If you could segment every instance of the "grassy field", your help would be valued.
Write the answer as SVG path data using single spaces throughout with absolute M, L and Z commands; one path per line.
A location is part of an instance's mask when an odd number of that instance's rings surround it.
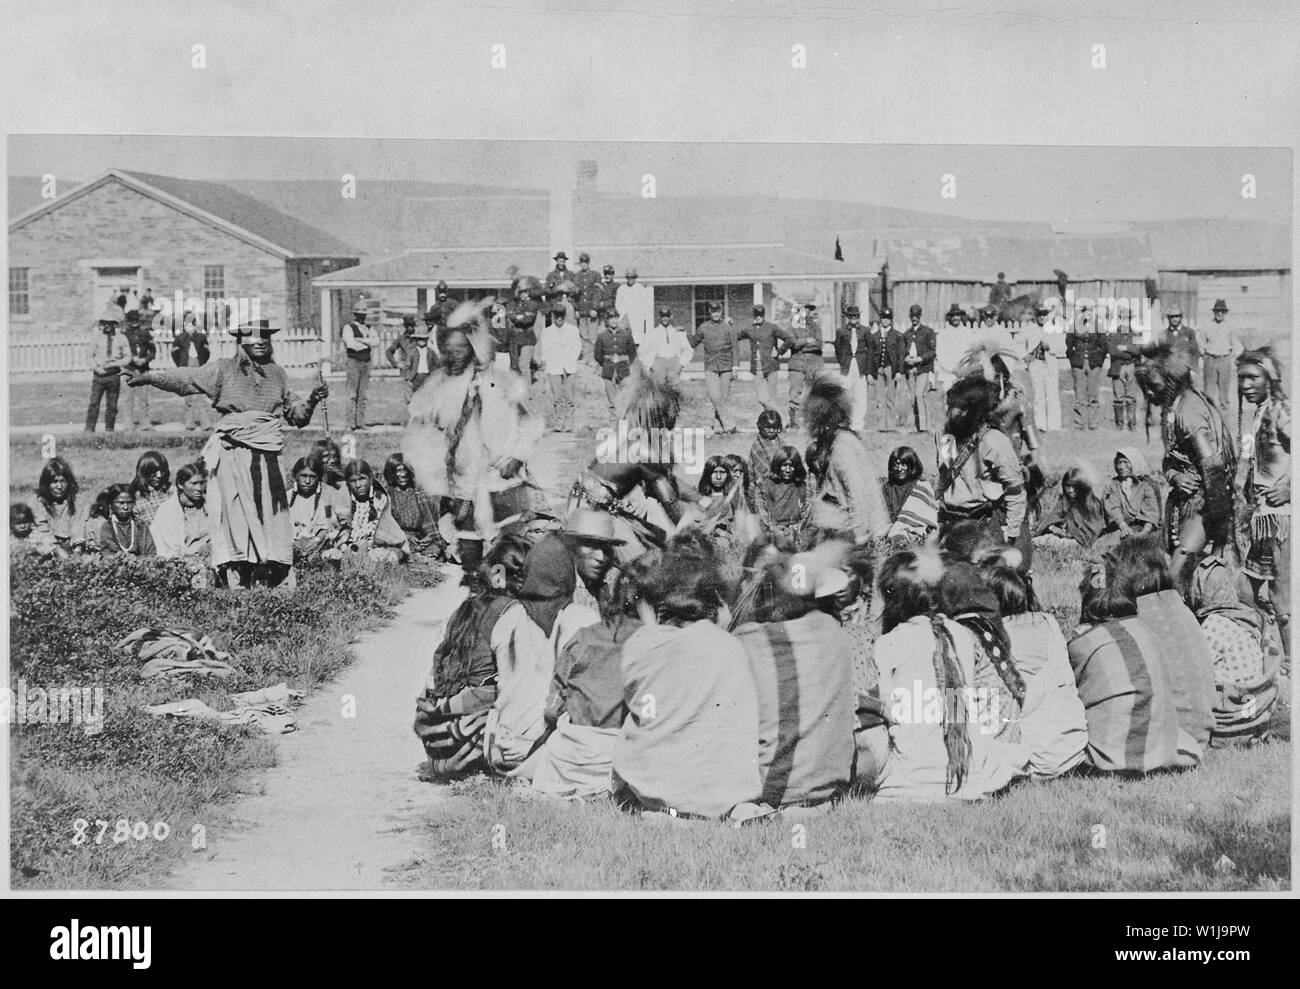
M 704 824 L 659 826 L 625 817 L 606 805 L 578 806 L 523 800 L 502 784 L 480 779 L 452 787 L 453 798 L 428 811 L 426 853 L 393 879 L 408 888 L 866 890 L 1277 890 L 1290 888 L 1290 706 L 1279 713 L 1271 742 L 1243 751 L 1212 751 L 1197 772 L 1138 780 L 1083 778 L 1020 786 L 1001 798 L 976 806 L 888 807 L 852 800 L 819 818 L 777 821 L 740 832 Z M 142 814 L 183 823 L 198 820 L 206 801 L 230 797 L 249 773 L 273 760 L 273 746 L 260 737 L 227 732 L 212 738 L 190 725 L 185 746 L 147 722 L 148 741 L 136 759 L 120 748 L 121 759 L 53 758 L 39 746 L 22 747 L 12 767 L 16 843 L 14 882 L 50 887 L 146 885 L 173 860 L 133 841 L 103 855 L 61 847 L 75 816 Z M 130 476 L 137 455 L 151 446 L 161 448 L 175 467 L 196 455 L 206 437 L 156 434 L 59 438 L 59 452 L 70 459 L 87 493 Z M 608 422 L 600 382 L 584 371 L 578 385 L 577 435 L 546 434 L 534 453 L 531 466 L 558 508 L 576 471 L 596 454 L 596 430 Z M 1043 456 L 1054 476 L 1076 461 L 1089 462 L 1105 475 L 1118 445 L 1137 445 L 1158 463 L 1160 438 L 1098 430 L 1045 435 Z M 14 424 L 80 420 L 85 388 L 11 385 L 11 414 Z M 1041 551 L 1034 562 L 1038 592 L 1067 628 L 1077 619 L 1078 559 Z M 749 452 L 758 406 L 749 383 L 734 384 L 731 410 L 747 433 L 705 438 L 704 454 Z M 15 436 L 10 445 L 11 497 L 31 499 L 42 460 L 38 437 Z M 882 466 L 891 448 L 907 442 L 932 464 L 933 440 L 919 434 L 868 432 L 864 438 Z M 400 383 L 374 381 L 371 422 L 403 419 Z M 711 415 L 701 382 L 690 380 L 680 425 L 705 427 Z M 357 435 L 358 453 L 378 467 L 400 440 L 394 433 Z M 285 459 L 291 463 L 319 433 L 290 431 Z M 281 680 L 311 653 L 296 650 L 279 666 L 259 667 Z M 169 748 L 187 753 L 184 772 L 163 759 Z M 343 411 L 337 391 L 331 402 L 336 438 Z M 788 430 L 785 440 L 802 450 L 807 436 Z M 345 640 L 328 653 L 347 662 Z M 544 413 L 550 406 L 543 388 L 534 404 Z M 363 627 L 382 619 L 379 611 L 358 620 Z M 334 637 L 338 627 L 321 617 L 321 628 Z M 412 764 L 420 753 L 412 737 Z

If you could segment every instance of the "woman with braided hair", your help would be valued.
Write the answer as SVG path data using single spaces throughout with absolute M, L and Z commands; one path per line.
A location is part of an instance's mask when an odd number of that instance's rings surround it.
M 1172 569 L 1179 573 L 1187 556 L 1208 548 L 1221 553 L 1233 539 L 1234 485 L 1236 453 L 1232 437 L 1217 406 L 1195 387 L 1191 378 L 1196 356 L 1179 344 L 1161 344 L 1144 350 L 1135 376 L 1150 405 L 1160 406 L 1164 447 L 1163 471 L 1170 488 L 1165 512 L 1166 548 L 1173 558 Z
M 945 567 L 937 554 L 907 550 L 889 557 L 882 566 L 879 584 L 884 603 L 883 634 L 875 646 L 880 696 L 888 720 L 889 754 L 880 775 L 877 799 L 924 801 L 951 799 L 974 800 L 996 793 L 1027 772 L 1030 752 L 1026 746 L 996 740 L 981 729 L 975 718 L 973 689 L 975 642 L 970 631 L 940 612 L 939 583 Z
M 502 524 L 528 510 L 544 510 L 546 504 L 525 463 L 543 433 L 544 422 L 525 408 L 526 386 L 519 376 L 493 366 L 489 332 L 480 307 L 467 302 L 456 309 L 440 333 L 439 348 L 445 361 L 413 395 L 409 407 L 410 419 L 402 444 L 402 453 L 420 488 L 433 499 L 443 498 L 440 530 L 462 564 L 471 569 L 482 556 L 483 541 L 492 538 Z
M 1290 578 L 1289 533 L 1290 511 L 1290 443 L 1291 413 L 1289 400 L 1284 391 L 1280 364 L 1271 347 L 1266 346 L 1241 353 L 1237 360 L 1239 396 L 1254 409 L 1250 431 L 1243 435 L 1242 451 L 1248 466 L 1243 492 L 1251 508 L 1249 523 L 1249 547 L 1242 570 L 1250 585 L 1262 614 L 1275 620 L 1289 664 Z M 1266 583 L 1270 587 L 1265 600 L 1262 593 Z

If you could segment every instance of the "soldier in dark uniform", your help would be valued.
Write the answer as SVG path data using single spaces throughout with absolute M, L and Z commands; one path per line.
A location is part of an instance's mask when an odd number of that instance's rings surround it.
M 535 278 L 525 277 L 516 281 L 514 298 L 507 308 L 507 343 L 510 360 L 510 368 L 524 379 L 527 393 L 531 395 L 532 377 L 532 360 L 538 334 L 545 324 L 545 317 L 542 299 L 542 286 Z
M 735 433 L 738 427 L 728 423 L 725 408 L 733 373 L 737 362 L 737 334 L 732 319 L 724 320 L 722 303 L 714 302 L 709 305 L 710 318 L 698 325 L 687 337 L 693 348 L 703 344 L 704 367 L 706 390 L 714 411 L 714 416 L 722 433 Z
M 127 367 L 130 373 L 147 372 L 158 350 L 152 339 L 151 326 L 146 322 L 142 322 L 138 310 L 132 310 L 126 313 L 125 336 L 132 357 Z M 136 388 L 128 391 L 125 412 L 128 428 L 132 430 L 149 431 L 152 427 L 149 403 L 149 394 L 146 388 Z
M 208 336 L 192 313 L 185 313 L 181 331 L 175 335 L 171 347 L 172 362 L 175 367 L 200 366 L 206 365 L 210 358 L 210 346 Z M 185 405 L 184 422 L 186 430 L 205 428 L 207 416 L 199 395 L 186 395 L 184 401 Z
M 607 264 L 603 267 L 601 279 L 594 284 L 590 294 L 593 307 L 597 313 L 603 313 L 616 308 L 616 298 L 618 286 L 614 280 L 615 272 L 615 266 Z
M 1118 430 L 1136 431 L 1136 410 L 1138 390 L 1135 378 L 1135 364 L 1138 348 L 1138 342 L 1132 326 L 1132 316 L 1128 301 L 1122 298 L 1116 305 L 1116 325 L 1113 331 L 1107 335 L 1107 347 L 1109 359 L 1108 377 L 1112 387 L 1114 420 Z
M 790 332 L 765 320 L 765 305 L 754 305 L 752 312 L 752 324 L 739 330 L 737 334 L 738 339 L 750 340 L 750 358 L 757 396 L 763 408 L 778 412 L 777 399 L 777 377 L 779 365 L 778 358 L 780 351 L 790 349 L 795 339 Z
M 616 400 L 619 387 L 628 376 L 637 351 L 630 329 L 613 308 L 609 308 L 604 311 L 606 326 L 600 331 L 594 343 L 593 357 L 600 370 L 610 414 L 612 420 L 617 417 Z
M 895 380 L 902 361 L 903 336 L 893 327 L 893 312 L 888 306 L 880 309 L 880 322 L 872 324 L 864 335 L 860 353 L 865 351 L 865 356 L 859 356 L 860 366 L 864 366 L 866 390 L 866 414 L 863 424 L 871 423 L 879 431 L 894 431 L 897 420 L 897 401 Z
M 590 268 L 590 254 L 581 252 L 578 259 L 580 269 L 572 274 L 572 280 L 577 289 L 577 296 L 575 303 L 577 310 L 579 331 L 583 346 L 583 360 L 590 360 L 592 356 L 594 341 L 601 328 L 600 319 L 603 308 L 597 305 L 597 287 L 600 283 L 600 276 Z
M 572 281 L 573 275 L 567 268 L 567 255 L 561 250 L 554 256 L 555 268 L 547 274 L 544 285 L 545 292 L 547 296 L 553 295 L 557 286 L 566 281 Z
M 909 406 L 906 427 L 910 432 L 913 425 L 913 414 L 916 428 L 922 432 L 928 432 L 933 416 L 930 406 L 934 400 L 934 369 L 937 339 L 934 329 L 922 323 L 923 308 L 918 304 L 912 304 L 909 310 L 910 327 L 903 333 L 903 364 L 909 396 Z
M 815 316 L 816 305 L 809 303 L 806 307 L 807 314 L 802 331 L 792 325 L 790 346 L 791 354 L 788 365 L 789 381 L 789 421 L 793 428 L 799 423 L 799 413 L 807 392 L 812 386 L 814 378 L 824 369 L 823 344 L 820 325 Z
M 1100 332 L 1096 319 L 1086 308 L 1082 308 L 1075 325 L 1075 331 L 1066 334 L 1066 354 L 1071 367 L 1074 387 L 1074 425 L 1076 429 L 1096 430 L 1098 426 L 1099 392 L 1103 365 L 1106 359 L 1108 349 L 1106 335 Z
M 866 341 L 867 330 L 860 323 L 860 308 L 854 304 L 846 308 L 844 324 L 836 331 L 834 342 L 834 353 L 843 378 L 846 390 L 850 396 L 852 409 L 851 427 L 856 433 L 864 429 L 867 406 L 867 390 L 866 383 L 868 364 Z

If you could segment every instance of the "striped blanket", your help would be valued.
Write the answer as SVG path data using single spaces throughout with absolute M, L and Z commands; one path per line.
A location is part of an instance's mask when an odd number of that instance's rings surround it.
M 1135 618 L 1123 618 L 1092 626 L 1068 642 L 1069 659 L 1086 713 L 1088 729 L 1087 758 L 1093 766 L 1102 771 L 1140 773 L 1199 765 L 1203 754 L 1201 745 L 1181 726 L 1170 674 L 1164 663 L 1156 636 L 1147 624 Z

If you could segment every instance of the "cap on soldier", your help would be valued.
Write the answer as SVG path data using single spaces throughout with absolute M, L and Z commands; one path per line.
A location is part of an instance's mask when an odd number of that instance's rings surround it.
M 603 311 L 603 318 L 607 319 L 614 318 L 618 318 L 620 314 L 618 312 L 615 308 L 609 307 Z
M 568 260 L 566 253 L 564 251 L 560 251 L 555 254 L 553 260 Z
M 440 279 L 436 286 L 436 292 L 441 293 L 448 291 L 448 286 L 446 282 Z
M 584 262 L 589 263 L 591 259 L 589 253 L 585 252 L 581 252 L 578 257 L 578 261 L 581 263 Z
M 671 316 L 671 309 L 668 307 L 660 307 L 658 310 L 658 315 L 661 317 L 667 316 Z
M 922 315 L 923 309 L 921 305 L 916 302 L 909 307 L 909 315 L 913 315 L 917 316 Z
M 892 319 L 894 314 L 892 308 L 886 306 L 881 308 L 880 315 L 882 319 Z
M 708 307 L 710 311 L 721 311 L 723 308 L 723 304 L 719 301 L 711 301 Z
M 754 316 L 765 316 L 765 306 L 760 304 L 755 304 L 752 311 Z
M 625 272 L 625 276 L 637 277 L 638 273 L 636 269 L 629 267 Z
M 856 317 L 860 317 L 861 313 L 860 308 L 856 305 L 849 305 L 846 310 L 846 316 L 850 318 Z
M 416 319 L 414 315 L 404 315 L 402 319 L 403 325 L 405 327 L 416 327 Z
M 1215 312 L 1228 312 L 1229 310 L 1225 300 L 1221 298 L 1215 301 L 1212 311 Z
M 611 264 L 606 264 L 603 268 L 603 273 L 612 275 L 615 274 L 615 267 Z
M 1182 314 L 1181 306 L 1177 303 L 1171 303 L 1171 304 L 1165 313 L 1166 317 L 1181 316 Z

